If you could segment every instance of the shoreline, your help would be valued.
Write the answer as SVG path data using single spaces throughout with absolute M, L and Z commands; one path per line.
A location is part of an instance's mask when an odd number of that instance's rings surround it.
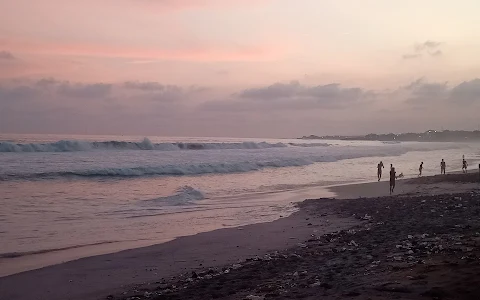
M 0 294 L 5 295 L 10 299 L 101 299 L 108 295 L 121 293 L 138 284 L 155 282 L 162 278 L 169 278 L 188 272 L 223 266 L 266 254 L 272 251 L 289 249 L 303 243 L 313 235 L 317 236 L 348 229 L 359 224 L 359 220 L 344 216 L 340 217 L 319 201 L 306 200 L 299 203 L 300 210 L 287 217 L 272 222 L 255 224 L 234 228 L 220 229 L 179 238 L 165 243 L 108 254 L 84 258 L 35 270 L 0 278 Z M 478 183 L 456 183 L 463 174 L 448 174 L 442 178 L 435 176 L 399 180 L 397 187 L 398 194 L 411 195 L 451 194 L 453 192 L 466 192 L 479 187 Z M 344 185 L 326 188 L 331 192 L 336 194 L 338 199 L 374 197 L 385 197 L 388 193 L 388 182 L 378 182 Z M 308 204 L 313 201 L 318 205 L 313 210 L 322 207 L 321 215 L 311 214 Z M 22 286 L 27 285 L 36 287 L 25 291 Z M 332 199 L 324 199 L 324 204 L 331 204 Z
M 156 240 L 144 241 L 123 241 L 105 242 L 88 245 L 82 245 L 67 247 L 59 249 L 43 249 L 29 253 L 6 253 L 4 257 L 0 257 L 0 278 L 65 263 L 76 260 L 95 256 L 112 254 L 123 251 L 143 248 L 163 244 L 181 237 L 192 236 L 201 233 L 222 229 L 242 227 L 246 225 L 242 225 L 232 227 L 218 228 L 211 230 L 198 232 L 188 235 Z M 367 182 L 345 183 L 341 184 L 322 186 L 310 186 L 292 190 L 284 190 L 276 192 L 260 193 L 240 196 L 240 198 L 246 198 L 251 199 L 252 197 L 267 198 L 277 198 L 283 202 L 287 199 L 296 206 L 306 199 L 322 197 L 325 198 L 345 198 L 344 190 L 349 190 L 351 187 L 354 190 L 365 190 L 361 188 L 365 185 L 368 197 L 383 195 L 380 189 L 378 194 L 372 193 L 375 189 L 370 188 L 370 185 L 376 185 L 378 181 L 369 181 Z M 270 223 L 270 221 L 247 224 L 248 225 L 263 223 Z M 291 215 L 292 213 L 281 216 L 275 220 Z M 367 196 L 361 194 L 358 198 Z
M 291 203 L 294 209 L 283 213 L 273 220 L 244 224 L 236 226 L 220 227 L 204 231 L 198 231 L 194 230 L 193 233 L 163 239 L 140 241 L 121 241 L 97 243 L 89 245 L 83 245 L 68 247 L 57 249 L 46 249 L 24 254 L 15 252 L 11 253 L 6 253 L 5 257 L 0 257 L 0 278 L 53 266 L 66 263 L 77 260 L 96 256 L 114 254 L 119 252 L 138 249 L 163 244 L 179 238 L 194 236 L 198 234 L 224 229 L 233 229 L 250 225 L 269 223 L 290 216 L 299 210 L 297 204 L 313 195 L 316 197 L 320 196 L 327 198 L 335 195 L 324 187 L 309 187 L 296 190 L 286 190 L 278 192 L 272 192 L 239 196 L 238 199 L 246 199 L 259 198 L 265 201 L 274 201 L 280 203 Z
M 200 272 L 186 272 L 176 278 L 164 278 L 154 283 L 138 285 L 120 295 L 109 295 L 107 299 L 129 300 L 158 299 L 226 299 L 230 300 L 253 299 L 257 300 L 272 299 L 352 299 L 419 299 L 480 299 L 480 273 L 480 182 L 477 174 L 458 174 L 409 180 L 407 184 L 420 185 L 424 188 L 411 194 L 339 200 L 335 199 L 314 199 L 306 200 L 300 204 L 302 210 L 318 216 L 328 211 L 337 216 L 356 219 L 360 223 L 346 230 L 340 229 L 332 233 L 314 235 L 306 241 L 286 250 L 280 250 L 265 256 L 216 269 L 205 269 Z
M 216 267 L 255 257 L 279 249 L 287 249 L 307 239 L 316 232 L 326 233 L 335 231 L 341 228 L 348 228 L 359 223 L 355 220 L 340 218 L 327 214 L 320 218 L 314 218 L 306 212 L 301 210 L 288 217 L 271 222 L 248 225 L 242 227 L 221 229 L 189 236 L 178 238 L 169 242 L 142 248 L 132 249 L 105 255 L 94 256 L 0 278 L 0 293 L 10 299 L 64 299 L 68 295 L 67 299 L 97 299 L 103 295 L 122 291 L 129 286 L 140 283 L 154 281 L 160 277 L 169 277 L 177 275 L 188 270 Z M 28 283 L 32 283 L 32 288 L 26 291 L 21 287 Z

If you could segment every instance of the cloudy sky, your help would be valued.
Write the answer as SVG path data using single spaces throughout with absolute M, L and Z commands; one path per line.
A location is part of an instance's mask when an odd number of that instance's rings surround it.
M 0 133 L 59 133 L 181 136 L 284 137 L 293 137 L 310 134 L 354 134 L 415 131 L 431 129 L 477 129 L 480 125 L 480 24 L 478 20 L 479 0 L 362 0 L 37 0 L 0 0 Z

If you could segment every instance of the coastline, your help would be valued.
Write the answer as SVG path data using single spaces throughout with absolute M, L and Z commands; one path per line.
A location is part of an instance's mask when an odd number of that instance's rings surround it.
M 179 238 L 162 244 L 85 258 L 18 274 L 0 278 L 0 294 L 10 299 L 103 299 L 108 295 L 119 295 L 137 285 L 158 282 L 161 278 L 175 280 L 172 276 L 219 267 L 239 262 L 277 250 L 281 251 L 297 247 L 313 236 L 317 237 L 351 228 L 363 221 L 345 215 L 341 216 L 330 208 L 336 203 L 342 202 L 328 199 L 321 201 L 307 200 L 299 204 L 300 210 L 288 217 L 271 222 L 217 230 Z M 398 181 L 396 195 L 419 195 L 446 194 L 466 192 L 480 188 L 478 183 L 470 182 L 458 184 L 459 180 L 464 180 L 455 173 L 441 178 L 434 176 L 417 179 L 403 179 Z M 379 182 L 345 185 L 327 188 L 341 199 L 371 197 L 385 197 L 388 193 L 388 182 Z M 23 288 L 27 285 L 31 287 L 27 291 Z
M 242 227 L 244 226 L 271 222 L 289 216 L 298 210 L 297 204 L 308 198 L 315 197 L 331 197 L 335 195 L 323 187 L 309 187 L 296 190 L 285 190 L 280 192 L 268 193 L 261 193 L 246 195 L 234 198 L 237 201 L 251 201 L 253 200 L 287 204 L 285 203 L 289 203 L 289 207 L 287 211 L 280 212 L 274 219 L 252 222 L 247 222 L 243 224 L 232 226 L 226 226 L 222 224 L 218 224 L 209 228 L 192 228 L 189 233 L 182 235 L 173 235 L 164 239 L 128 241 L 120 241 L 99 243 L 54 249 L 50 249 L 24 253 L 8 253 L 4 256 L 0 258 L 0 278 L 16 274 L 65 263 L 76 260 L 95 256 L 112 254 L 123 251 L 148 247 L 166 243 L 173 240 L 216 230 Z
M 329 214 L 319 217 L 310 216 L 307 212 L 301 210 L 289 216 L 272 222 L 255 224 L 234 228 L 221 229 L 180 238 L 164 243 L 148 247 L 132 249 L 110 254 L 94 256 L 0 278 L 0 294 L 10 299 L 97 299 L 103 295 L 122 291 L 133 284 L 155 281 L 159 278 L 174 276 L 186 271 L 199 269 L 216 267 L 265 254 L 278 249 L 287 249 L 307 239 L 316 232 L 323 233 L 333 232 L 341 228 L 346 229 L 358 223 L 354 220 L 339 218 Z M 22 287 L 27 284 L 32 287 L 27 290 Z

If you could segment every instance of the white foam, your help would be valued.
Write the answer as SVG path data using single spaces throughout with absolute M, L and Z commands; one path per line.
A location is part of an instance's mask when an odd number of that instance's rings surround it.
M 73 140 L 64 140 L 52 143 L 32 143 L 24 144 L 8 142 L 0 142 L 0 152 L 68 152 L 79 151 L 102 150 L 153 150 L 164 151 L 187 150 L 203 150 L 226 149 L 260 149 L 271 148 L 288 147 L 283 143 L 252 142 L 212 143 L 199 143 L 189 142 L 167 143 L 152 143 L 148 138 L 144 138 L 141 142 L 112 141 L 96 142 L 89 142 Z
M 174 195 L 166 196 L 155 199 L 148 201 L 157 204 L 155 205 L 161 204 L 169 206 L 179 206 L 192 204 L 196 201 L 205 199 L 205 196 L 203 192 L 194 188 L 190 186 L 184 186 L 177 189 Z
M 288 143 L 292 146 L 299 147 L 327 147 L 331 145 L 327 143 L 326 143 Z

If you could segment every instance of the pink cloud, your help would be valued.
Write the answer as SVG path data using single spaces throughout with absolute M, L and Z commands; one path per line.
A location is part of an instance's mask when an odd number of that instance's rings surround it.
M 13 53 L 23 53 L 34 55 L 73 56 L 112 58 L 124 58 L 139 61 L 183 61 L 206 62 L 237 61 L 269 61 L 281 58 L 287 53 L 288 45 L 272 44 L 256 45 L 252 46 L 234 45 L 223 45 L 219 46 L 209 45 L 204 46 L 200 45 L 175 49 L 162 49 L 155 47 L 139 47 L 78 43 L 61 43 L 19 40 L 8 40 L 4 42 Z
M 136 6 L 139 4 L 151 8 L 156 8 L 160 10 L 177 10 L 186 9 L 209 8 L 231 8 L 241 6 L 250 7 L 248 6 L 263 4 L 273 0 L 139 0 L 127 0 L 129 2 L 135 1 Z

